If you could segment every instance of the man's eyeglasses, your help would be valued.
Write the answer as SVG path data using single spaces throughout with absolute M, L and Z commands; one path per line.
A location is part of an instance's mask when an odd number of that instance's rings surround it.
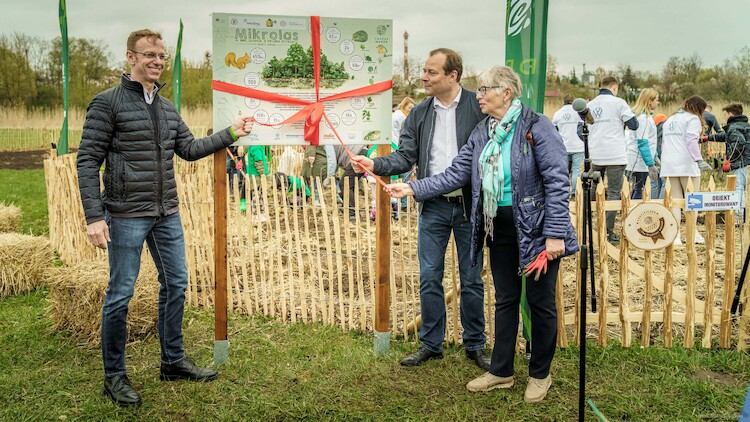
M 132 50 L 130 50 L 132 53 L 139 54 L 150 60 L 154 60 L 158 57 L 159 58 L 163 61 L 165 61 L 170 57 L 166 54 L 159 54 L 152 52 L 140 52 Z
M 476 92 L 482 97 L 485 97 L 489 89 L 499 88 L 503 88 L 500 86 L 481 86 L 479 87 L 478 87 Z

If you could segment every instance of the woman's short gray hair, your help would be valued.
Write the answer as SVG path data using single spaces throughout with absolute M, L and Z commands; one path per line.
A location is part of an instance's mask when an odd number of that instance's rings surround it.
M 477 80 L 478 86 L 498 86 L 502 89 L 511 88 L 512 100 L 520 97 L 523 89 L 521 80 L 512 68 L 501 65 L 497 65 L 483 72 L 478 76 Z

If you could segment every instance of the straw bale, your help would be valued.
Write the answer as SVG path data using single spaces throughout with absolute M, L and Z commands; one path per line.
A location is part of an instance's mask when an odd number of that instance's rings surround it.
M 53 251 L 48 238 L 12 233 L 0 233 L 0 298 L 30 291 L 44 284 L 45 274 L 53 265 Z
M 20 219 L 21 213 L 19 208 L 13 205 L 7 205 L 4 203 L 0 202 L 0 233 L 16 232 L 17 227 Z
M 89 347 L 100 347 L 101 313 L 109 277 L 109 266 L 106 259 L 84 260 L 73 266 L 56 268 L 49 272 L 48 282 L 50 286 L 50 314 L 52 322 L 58 329 L 68 331 Z M 140 340 L 156 332 L 158 313 L 158 283 L 157 272 L 151 260 L 142 260 L 140 273 L 135 285 L 134 294 L 129 304 L 127 327 L 128 342 Z

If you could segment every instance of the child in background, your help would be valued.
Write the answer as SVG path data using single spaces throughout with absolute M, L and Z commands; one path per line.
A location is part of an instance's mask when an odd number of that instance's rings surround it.
M 282 172 L 278 172 L 274 174 L 274 182 L 277 188 L 282 190 L 286 190 L 287 203 L 291 206 L 301 205 L 304 203 L 305 199 L 310 197 L 310 190 L 308 186 L 304 184 L 302 179 L 297 177 L 289 176 Z
M 243 157 L 245 170 L 249 177 L 254 178 L 269 174 L 268 165 L 264 147 L 259 145 L 253 145 L 251 146 L 239 146 L 238 153 Z M 245 213 L 246 210 L 246 201 L 244 197 L 244 191 L 240 201 L 240 210 Z M 265 221 L 266 217 L 262 208 L 261 209 L 261 213 L 258 217 L 260 221 Z M 251 202 L 253 199 L 253 185 L 251 180 L 249 180 L 249 187 L 251 190 Z M 239 164 L 242 168 L 243 161 L 239 161 Z M 258 181 L 256 179 L 256 186 Z

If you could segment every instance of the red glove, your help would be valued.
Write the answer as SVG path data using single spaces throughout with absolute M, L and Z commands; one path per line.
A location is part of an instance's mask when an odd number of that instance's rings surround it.
M 541 274 L 545 274 L 547 270 L 548 260 L 546 250 L 543 250 L 538 256 L 535 261 L 527 265 L 524 271 L 525 276 L 529 277 L 535 272 L 534 280 L 538 281 Z
M 236 163 L 236 170 L 242 170 L 243 166 L 243 164 L 242 160 L 238 160 Z
M 710 138 L 706 135 L 704 135 L 700 137 L 700 142 L 707 142 L 709 139 Z

